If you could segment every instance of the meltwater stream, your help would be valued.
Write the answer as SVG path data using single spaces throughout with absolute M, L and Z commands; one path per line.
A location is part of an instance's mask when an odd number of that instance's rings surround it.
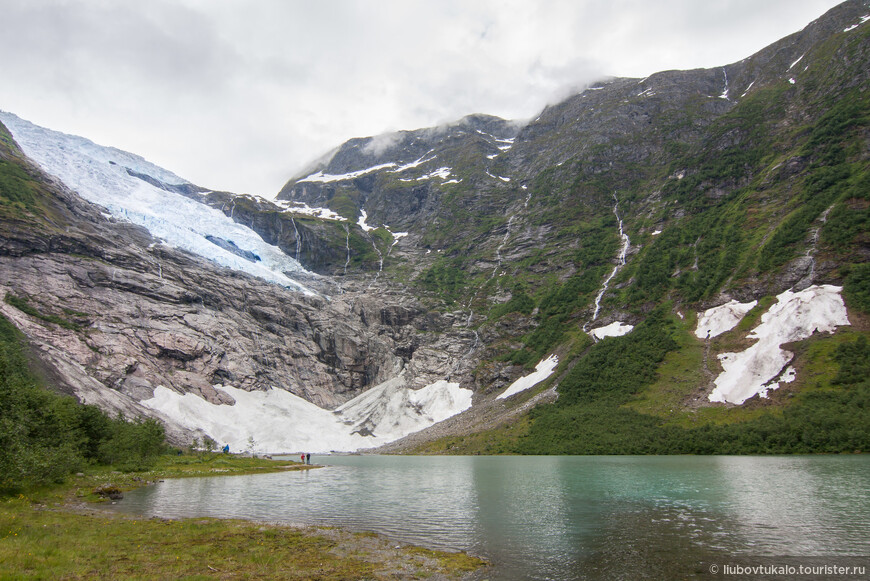
M 141 515 L 171 518 L 205 516 L 242 518 L 289 524 L 342 526 L 352 530 L 375 531 L 393 539 L 433 548 L 467 550 L 494 563 L 480 578 L 499 579 L 703 579 L 709 564 L 766 556 L 820 556 L 837 559 L 870 554 L 870 456 L 736 457 L 667 456 L 663 457 L 503 457 L 325 456 L 311 459 L 325 468 L 263 475 L 170 480 L 131 492 L 115 508 Z

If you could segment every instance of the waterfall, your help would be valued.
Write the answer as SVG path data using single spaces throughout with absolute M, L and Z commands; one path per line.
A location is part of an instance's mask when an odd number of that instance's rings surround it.
M 367 290 L 371 288 L 377 281 L 382 271 L 383 267 L 384 258 L 382 253 L 377 246 L 375 242 L 374 238 L 364 231 L 364 232 L 371 242 L 375 251 L 379 257 L 379 268 L 377 273 L 374 279 L 367 288 Z
M 724 77 L 724 86 L 723 93 L 719 97 L 726 100 L 730 100 L 728 95 L 729 91 L 728 83 L 727 72 L 723 66 L 722 70 Z
M 493 270 L 493 274 L 490 278 L 495 275 L 495 272 L 501 267 L 502 258 L 500 253 L 501 249 L 505 246 L 511 234 L 511 227 L 515 218 L 515 215 L 511 215 L 508 221 L 507 225 L 506 232 L 500 244 L 496 249 L 496 259 L 497 263 L 495 269 Z
M 301 247 L 301 239 L 294 219 L 291 216 L 291 222 L 294 228 L 295 237 L 296 243 L 296 251 L 295 258 L 297 262 L 299 262 L 299 258 Z
M 351 255 L 349 244 L 349 228 L 346 223 L 343 225 L 346 232 L 346 261 L 344 267 L 344 275 L 347 275 L 347 269 L 350 261 Z
M 809 269 L 808 273 L 793 287 L 798 290 L 802 290 L 812 284 L 815 274 L 815 268 L 816 264 L 815 257 L 821 229 L 826 222 L 829 214 L 835 205 L 831 205 L 822 213 L 818 219 L 819 224 L 811 230 L 809 246 L 804 256 L 809 260 Z
M 630 246 L 630 241 L 623 228 L 623 222 L 618 213 L 618 201 L 615 192 L 613 196 L 615 202 L 613 212 L 617 219 L 619 236 L 622 242 L 622 245 L 617 257 L 617 263 L 609 275 L 605 280 L 601 289 L 595 299 L 592 319 L 584 327 L 584 332 L 590 324 L 596 320 L 600 310 L 600 303 L 609 286 L 610 281 L 615 277 L 618 272 L 626 263 L 626 256 Z

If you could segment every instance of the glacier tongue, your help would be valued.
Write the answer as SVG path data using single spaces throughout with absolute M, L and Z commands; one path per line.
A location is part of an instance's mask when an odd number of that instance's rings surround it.
M 0 112 L 0 120 L 10 131 L 23 152 L 40 166 L 87 200 L 105 207 L 112 216 L 144 227 L 167 244 L 207 258 L 223 266 L 259 277 L 270 282 L 312 294 L 306 287 L 290 278 L 287 273 L 310 274 L 294 259 L 275 246 L 268 244 L 252 230 L 235 222 L 220 211 L 132 176 L 128 170 L 169 186 L 191 186 L 184 179 L 135 155 L 113 148 L 100 146 L 84 138 L 52 131 L 27 122 L 10 113 Z M 249 261 L 207 240 L 206 236 L 219 237 L 258 257 L 259 261 Z
M 162 386 L 155 388 L 154 397 L 141 403 L 181 426 L 206 433 L 221 445 L 229 444 L 232 451 L 271 452 L 300 452 L 325 453 L 333 451 L 351 452 L 383 445 L 457 414 L 471 406 L 471 390 L 460 388 L 458 384 L 441 380 L 417 390 L 408 388 L 403 378 L 397 377 L 367 391 L 333 411 L 323 409 L 285 390 L 275 389 L 249 392 L 229 386 L 214 386 L 235 399 L 235 405 L 215 405 L 192 393 L 181 394 Z

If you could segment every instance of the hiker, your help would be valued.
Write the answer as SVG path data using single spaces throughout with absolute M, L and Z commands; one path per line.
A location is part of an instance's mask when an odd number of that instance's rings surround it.
M 223 448 L 223 453 L 227 454 L 228 452 L 229 454 L 229 446 L 227 443 Z

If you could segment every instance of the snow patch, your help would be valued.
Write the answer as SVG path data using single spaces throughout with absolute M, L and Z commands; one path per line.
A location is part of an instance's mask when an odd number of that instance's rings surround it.
M 446 179 L 450 177 L 451 173 L 451 168 L 447 167 L 442 167 L 416 179 L 419 180 L 423 180 L 435 178 Z
M 377 228 L 369 226 L 366 222 L 367 218 L 367 214 L 365 210 L 361 208 L 360 212 L 361 214 L 358 220 L 357 224 L 363 231 L 368 232 Z
M 496 137 L 479 129 L 475 130 L 479 134 L 492 140 L 495 144 L 498 149 L 503 152 L 508 150 L 514 145 L 515 138 L 509 138 L 505 139 Z
M 608 325 L 596 328 L 591 330 L 590 333 L 597 341 L 607 337 L 617 337 L 625 335 L 632 331 L 634 326 L 617 321 Z
M 335 410 L 336 415 L 341 418 L 345 425 L 352 425 L 352 433 L 370 433 L 387 443 L 446 419 L 471 407 L 472 390 L 460 388 L 458 383 L 453 383 L 441 380 L 417 390 L 409 389 L 402 378 L 394 378 L 356 397 Z
M 870 14 L 867 15 L 863 16 L 862 16 L 860 20 L 861 21 L 856 24 L 851 26 L 844 29 L 843 32 L 848 32 L 855 29 L 856 28 L 865 22 L 869 20 L 870 20 Z
M 505 182 L 509 182 L 512 180 L 508 177 L 501 176 L 497 176 L 491 173 L 487 170 L 486 172 L 485 170 L 486 175 L 494 179 L 498 179 Z
M 695 333 L 696 337 L 702 339 L 715 337 L 733 329 L 751 309 L 758 305 L 756 300 L 746 303 L 740 303 L 734 299 L 726 304 L 708 309 L 702 313 L 698 313 L 698 323 Z
M 428 158 L 426 156 L 430 155 L 434 150 L 430 150 L 418 159 L 414 161 L 404 165 L 398 167 L 394 170 L 390 170 L 389 173 L 399 173 L 404 171 L 408 169 L 412 169 L 433 160 L 438 156 L 434 155 Z
M 326 183 L 354 179 L 370 173 L 394 167 L 396 167 L 396 163 L 391 162 L 378 165 L 372 167 L 343 174 L 324 174 L 322 170 L 298 180 L 297 183 L 306 182 Z
M 392 241 L 391 247 L 397 245 L 400 239 L 406 237 L 410 233 L 406 232 L 390 232 L 393 237 L 393 243 Z
M 502 393 L 495 399 L 503 399 L 525 390 L 532 388 L 552 375 L 558 363 L 558 356 L 552 355 L 537 364 L 534 372 L 516 380 Z
M 787 72 L 789 71 L 801 61 L 804 57 L 806 53 L 805 53 L 802 55 L 788 67 Z
M 445 180 L 450 177 L 452 168 L 448 167 L 441 167 L 431 172 L 416 178 L 400 178 L 400 181 L 405 182 L 420 181 L 438 178 Z M 449 183 L 452 183 L 456 180 L 453 180 Z
M 409 389 L 401 378 L 395 378 L 367 391 L 334 411 L 325 410 L 287 391 L 274 388 L 264 391 L 249 392 L 229 386 L 215 386 L 235 399 L 235 405 L 214 405 L 192 393 L 180 394 L 161 385 L 156 388 L 152 399 L 142 401 L 143 405 L 161 413 L 187 429 L 204 431 L 220 445 L 229 444 L 232 450 L 250 450 L 254 452 L 280 452 L 303 451 L 317 453 L 336 451 L 349 452 L 382 445 L 446 419 L 470 407 L 472 391 L 442 380 L 418 390 Z
M 724 371 L 715 380 L 715 388 L 709 397 L 710 401 L 740 404 L 757 394 L 780 387 L 775 379 L 781 375 L 793 356 L 790 352 L 783 350 L 780 346 L 785 343 L 807 339 L 815 332 L 833 332 L 839 325 L 849 325 L 845 305 L 840 295 L 841 287 L 829 285 L 814 285 L 800 292 L 786 291 L 777 296 L 777 302 L 761 318 L 761 324 L 748 336 L 758 341 L 741 353 L 725 353 L 718 356 Z M 791 375 L 787 370 L 783 376 L 788 379 Z
M 308 215 L 322 219 L 341 221 L 345 221 L 344 217 L 328 208 L 312 207 L 303 202 L 297 201 L 277 200 L 274 203 L 286 212 L 295 214 Z

